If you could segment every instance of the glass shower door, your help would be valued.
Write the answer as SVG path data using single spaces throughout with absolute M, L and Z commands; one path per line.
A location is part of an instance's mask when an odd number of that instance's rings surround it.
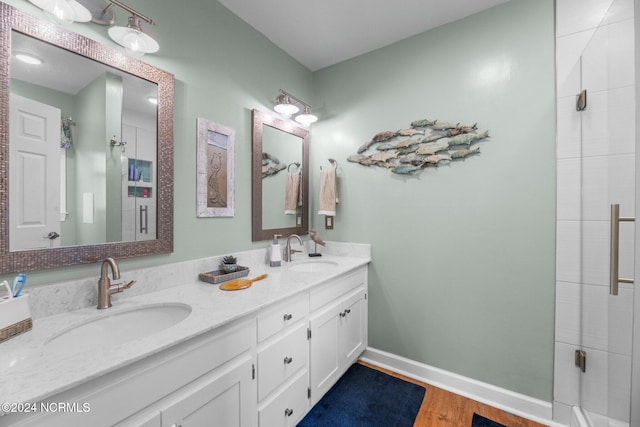
M 611 286 L 610 273 L 617 268 L 619 278 L 634 278 L 635 225 L 630 219 L 635 216 L 635 93 L 633 2 L 626 0 L 614 0 L 581 56 L 581 72 L 582 100 L 586 99 L 586 106 L 581 113 L 580 177 L 582 193 L 580 198 L 581 232 L 581 349 L 586 359 L 581 376 L 581 406 L 595 426 L 628 426 L 630 421 L 631 395 L 633 303 L 634 293 L 633 284 L 614 279 L 615 286 Z M 615 213 L 623 219 L 619 224 L 619 240 L 612 231 L 612 205 L 618 206 Z M 610 255 L 617 251 L 618 258 L 613 261 Z

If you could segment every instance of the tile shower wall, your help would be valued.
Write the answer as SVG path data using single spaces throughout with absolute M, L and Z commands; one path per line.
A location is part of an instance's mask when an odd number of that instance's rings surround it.
M 555 356 L 554 365 L 554 420 L 569 424 L 571 406 L 582 406 L 589 411 L 619 419 L 626 419 L 628 408 L 618 402 L 629 402 L 629 380 L 625 372 L 630 372 L 630 344 L 633 295 L 631 286 L 620 284 L 620 297 L 610 298 L 608 294 L 609 254 L 609 207 L 611 203 L 620 203 L 622 216 L 633 216 L 635 201 L 634 195 L 635 169 L 634 28 L 632 0 L 557 0 L 557 242 Z M 620 255 L 620 276 L 633 277 L 633 229 L 623 222 L 621 226 Z M 574 350 L 584 348 L 588 354 L 588 369 L 584 375 L 574 365 Z M 575 96 L 580 90 L 582 78 L 582 86 L 588 90 L 588 108 L 582 112 L 575 111 Z M 582 69 L 589 71 L 581 73 L 580 59 L 583 54 Z

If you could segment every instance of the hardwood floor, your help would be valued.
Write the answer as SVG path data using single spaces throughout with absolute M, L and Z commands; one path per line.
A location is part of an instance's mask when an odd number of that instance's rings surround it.
M 379 367 L 359 360 L 358 363 L 402 379 L 406 381 L 420 385 L 426 388 L 425 396 L 413 427 L 471 427 L 472 418 L 474 413 L 509 427 L 545 427 L 544 425 L 531 421 L 447 391 Z

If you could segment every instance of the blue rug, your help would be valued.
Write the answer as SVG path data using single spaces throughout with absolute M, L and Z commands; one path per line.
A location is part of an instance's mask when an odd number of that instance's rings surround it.
M 477 414 L 478 413 L 474 413 L 471 427 L 505 427 L 505 426 L 499 423 L 495 422 Z
M 302 427 L 412 427 L 424 397 L 425 391 L 424 387 L 397 378 L 359 364 L 354 364 L 347 371 L 327 393 L 311 410 L 297 426 Z

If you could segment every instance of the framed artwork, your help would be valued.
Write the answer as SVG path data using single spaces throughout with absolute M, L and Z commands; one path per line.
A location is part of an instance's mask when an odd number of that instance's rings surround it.
M 234 217 L 234 199 L 235 195 L 234 184 L 235 130 L 202 118 L 197 118 L 197 217 Z

